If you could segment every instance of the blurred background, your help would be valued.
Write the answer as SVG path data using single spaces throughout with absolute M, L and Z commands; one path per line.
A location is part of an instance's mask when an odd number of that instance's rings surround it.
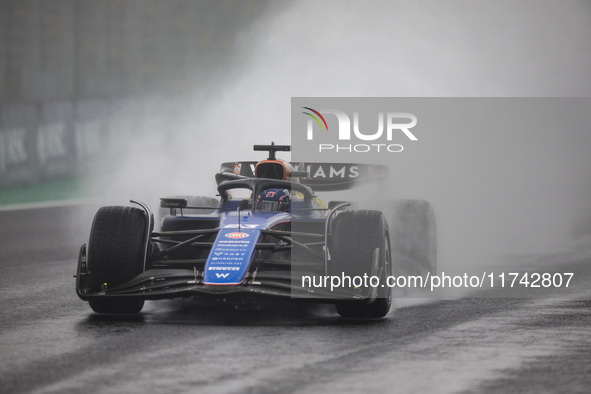
M 173 143 L 183 144 L 183 138 L 178 138 L 181 127 L 190 127 L 189 142 L 198 134 L 205 135 L 185 122 L 187 116 L 199 116 L 198 110 L 220 86 L 220 79 L 228 78 L 239 62 L 237 48 L 238 34 L 255 22 L 269 5 L 267 0 L 244 1 L 60 0 L 53 1 L 31 0 L 1 0 L 0 8 L 0 188 L 5 189 L 61 181 L 53 185 L 74 194 L 80 185 L 80 177 L 98 176 L 107 172 L 112 176 L 123 170 L 127 155 L 132 155 L 131 165 L 153 171 L 146 161 L 158 162 L 167 147 L 174 150 Z M 53 187 L 46 187 L 22 198 L 41 198 L 62 195 Z M 151 158 L 146 149 L 156 145 L 162 153 Z M 201 155 L 205 152 L 196 147 L 195 153 Z
M 216 191 L 213 176 L 222 161 L 252 160 L 252 143 L 290 143 L 290 101 L 293 96 L 474 97 L 587 97 L 591 96 L 591 2 L 584 0 L 553 1 L 549 0 L 466 0 L 282 1 L 260 0 L 0 0 L 0 204 L 8 204 L 89 197 L 101 203 L 125 204 L 131 197 L 156 204 L 159 196 L 179 194 L 210 195 Z M 464 173 L 435 184 L 426 175 L 432 166 L 443 166 L 450 161 L 443 151 L 433 149 L 428 163 L 420 155 L 405 158 L 406 180 L 398 174 L 395 180 L 405 196 L 419 193 L 434 202 L 453 249 L 475 227 L 496 218 L 496 207 L 481 200 L 471 209 L 464 196 L 470 196 L 473 172 L 468 161 L 456 160 Z M 566 124 L 559 139 L 549 137 L 540 151 L 536 136 L 521 135 L 517 160 L 535 157 L 530 163 L 537 180 L 545 169 L 544 158 L 534 152 L 553 152 L 551 144 L 560 144 L 556 180 L 575 169 L 569 182 L 555 184 L 574 206 L 560 228 L 562 237 L 590 232 L 591 165 L 584 149 L 591 133 L 579 130 L 572 137 Z M 454 145 L 458 152 L 466 154 L 466 160 L 491 139 L 475 136 L 464 145 Z M 540 208 L 529 216 L 551 213 L 558 194 L 546 201 L 534 194 Z M 488 188 L 504 190 L 503 175 L 494 171 Z M 501 235 L 516 215 L 508 211 L 507 220 L 490 231 Z M 518 192 L 525 202 L 528 197 L 523 190 L 540 190 L 535 185 L 530 188 L 506 190 L 505 195 Z M 541 232 L 535 235 L 542 243 L 548 240 Z M 435 186 L 443 184 L 454 186 L 443 190 Z M 551 214 L 543 223 L 553 223 Z

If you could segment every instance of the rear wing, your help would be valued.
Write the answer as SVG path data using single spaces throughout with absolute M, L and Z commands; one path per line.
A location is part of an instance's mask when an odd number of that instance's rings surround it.
M 291 176 L 293 181 L 306 185 L 317 191 L 333 191 L 346 190 L 358 185 L 368 183 L 380 183 L 386 180 L 388 172 L 388 167 L 381 165 L 353 163 L 295 163 L 291 162 L 292 170 Z M 222 162 L 220 171 L 216 176 L 216 180 L 218 184 L 227 180 L 233 180 L 249 178 L 253 178 L 257 161 Z

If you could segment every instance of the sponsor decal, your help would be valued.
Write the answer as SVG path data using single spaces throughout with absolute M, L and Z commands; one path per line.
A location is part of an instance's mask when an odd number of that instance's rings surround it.
M 249 235 L 249 234 L 241 232 L 235 232 L 226 234 L 225 233 L 225 237 L 232 239 L 242 239 L 250 236 Z
M 260 237 L 260 229 L 245 229 L 238 231 L 232 228 L 223 228 L 218 235 L 205 265 L 203 282 L 208 285 L 230 285 L 242 283 L 247 273 L 256 244 L 256 240 Z
M 247 229 L 253 229 L 259 227 L 259 225 L 257 224 L 241 224 L 240 226 L 237 224 L 228 224 L 230 225 L 226 225 L 222 228 L 237 228 L 239 227 Z M 248 220 L 243 218 L 242 220 Z
M 345 164 L 341 165 L 323 165 L 315 164 L 313 165 L 306 165 L 306 170 L 310 175 L 310 179 L 321 178 L 327 178 L 331 179 L 333 178 L 350 179 L 359 177 L 360 173 L 359 174 L 360 168 L 356 165 Z

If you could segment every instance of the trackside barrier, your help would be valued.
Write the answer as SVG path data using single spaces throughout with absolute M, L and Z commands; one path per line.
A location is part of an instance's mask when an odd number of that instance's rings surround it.
M 0 104 L 0 189 L 31 185 L 38 183 L 78 176 L 95 168 L 98 161 L 108 161 L 109 157 L 117 156 L 127 149 L 135 136 L 141 135 L 142 128 L 149 124 L 162 124 L 162 106 L 174 106 L 165 100 L 127 98 L 129 99 L 69 101 L 33 103 Z

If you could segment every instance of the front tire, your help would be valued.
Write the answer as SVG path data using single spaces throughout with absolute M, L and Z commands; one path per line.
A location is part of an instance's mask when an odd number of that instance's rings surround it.
M 89 243 L 87 261 L 89 273 L 89 283 L 92 293 L 100 292 L 124 284 L 143 272 L 148 232 L 148 219 L 144 211 L 133 207 L 112 206 L 100 208 L 94 218 Z M 144 300 L 130 297 L 107 297 L 101 298 L 96 298 L 89 301 L 89 305 L 96 313 L 139 313 L 143 307 Z
M 354 277 L 375 276 L 380 277 L 376 288 L 371 286 L 361 288 L 352 286 L 344 289 L 349 293 L 345 300 L 335 303 L 337 311 L 342 317 L 353 318 L 380 318 L 387 315 L 391 307 L 392 299 L 392 293 L 386 282 L 391 273 L 390 237 L 387 223 L 382 213 L 378 211 L 363 210 L 341 212 L 335 219 L 329 250 L 331 257 L 329 268 L 329 275 Z

